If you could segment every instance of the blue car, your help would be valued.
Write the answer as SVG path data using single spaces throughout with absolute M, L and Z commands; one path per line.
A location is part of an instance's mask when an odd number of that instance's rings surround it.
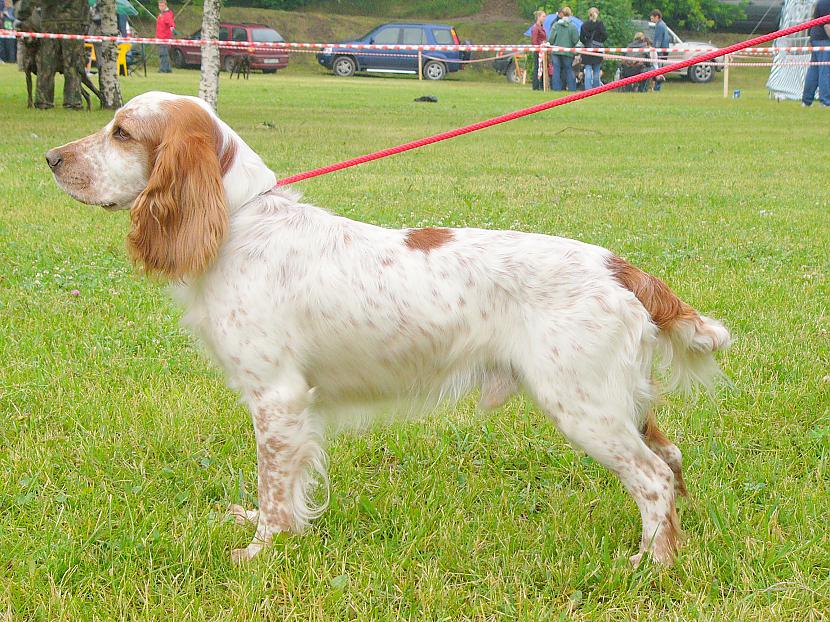
M 416 23 L 390 23 L 379 26 L 361 38 L 344 42 L 340 45 L 326 48 L 316 55 L 318 62 L 339 77 L 349 77 L 357 72 L 418 74 L 418 50 L 391 50 L 386 52 L 375 50 L 362 50 L 346 47 L 348 43 L 387 45 L 407 44 L 414 45 L 456 45 L 460 43 L 454 28 L 448 25 Z M 457 61 L 470 60 L 470 51 L 423 51 L 422 68 L 424 77 L 431 80 L 442 80 L 448 73 L 461 70 L 464 66 Z

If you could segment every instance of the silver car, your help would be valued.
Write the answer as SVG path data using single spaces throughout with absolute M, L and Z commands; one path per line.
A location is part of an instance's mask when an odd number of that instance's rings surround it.
M 714 50 L 718 48 L 709 42 L 689 41 L 684 41 L 668 27 L 670 39 L 670 51 L 668 55 L 668 60 L 675 62 L 686 60 L 709 50 Z M 720 71 L 721 67 L 709 64 L 693 65 L 675 72 L 672 74 L 687 76 L 692 82 L 699 83 L 711 82 L 715 76 L 715 71 Z M 654 37 L 654 24 L 646 20 L 632 20 L 632 25 L 635 30 L 645 33 L 648 38 L 653 41 Z M 714 62 L 722 62 L 724 58 L 718 57 Z

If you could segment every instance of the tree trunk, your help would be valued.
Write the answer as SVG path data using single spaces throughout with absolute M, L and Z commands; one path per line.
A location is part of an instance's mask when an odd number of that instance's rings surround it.
M 201 71 L 199 91 L 199 97 L 205 100 L 216 112 L 218 107 L 219 76 L 220 64 L 220 52 L 218 46 L 214 44 L 205 44 L 203 41 L 201 51 Z M 220 14 L 221 0 L 204 0 L 202 27 L 202 40 L 216 41 L 218 37 Z
M 103 99 L 102 104 L 103 108 L 113 109 L 120 108 L 123 104 L 118 77 L 117 60 L 117 44 L 112 41 L 103 41 L 100 47 L 101 52 L 99 61 L 99 87 Z M 101 26 L 102 34 L 110 36 L 118 35 L 115 0 L 98 0 L 101 17 Z

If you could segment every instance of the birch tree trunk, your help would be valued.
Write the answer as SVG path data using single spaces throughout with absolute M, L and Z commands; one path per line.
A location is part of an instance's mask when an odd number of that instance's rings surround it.
M 218 46 L 214 44 L 206 44 L 202 42 L 201 71 L 199 91 L 199 97 L 205 101 L 217 112 L 218 102 L 220 59 L 220 52 Z M 220 14 L 221 0 L 204 0 L 202 27 L 202 39 L 216 41 L 218 37 Z
M 117 44 L 112 41 L 103 41 L 100 46 L 101 53 L 99 60 L 99 87 L 103 99 L 102 106 L 109 109 L 117 109 L 123 105 L 118 77 L 117 62 Z M 102 34 L 110 36 L 118 35 L 116 11 L 116 0 L 98 0 L 101 17 L 101 26 Z

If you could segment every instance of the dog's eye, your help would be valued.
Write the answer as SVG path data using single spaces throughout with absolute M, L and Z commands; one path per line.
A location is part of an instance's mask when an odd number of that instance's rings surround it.
M 131 138 L 129 134 L 120 126 L 115 129 L 112 136 L 118 140 L 125 141 Z

